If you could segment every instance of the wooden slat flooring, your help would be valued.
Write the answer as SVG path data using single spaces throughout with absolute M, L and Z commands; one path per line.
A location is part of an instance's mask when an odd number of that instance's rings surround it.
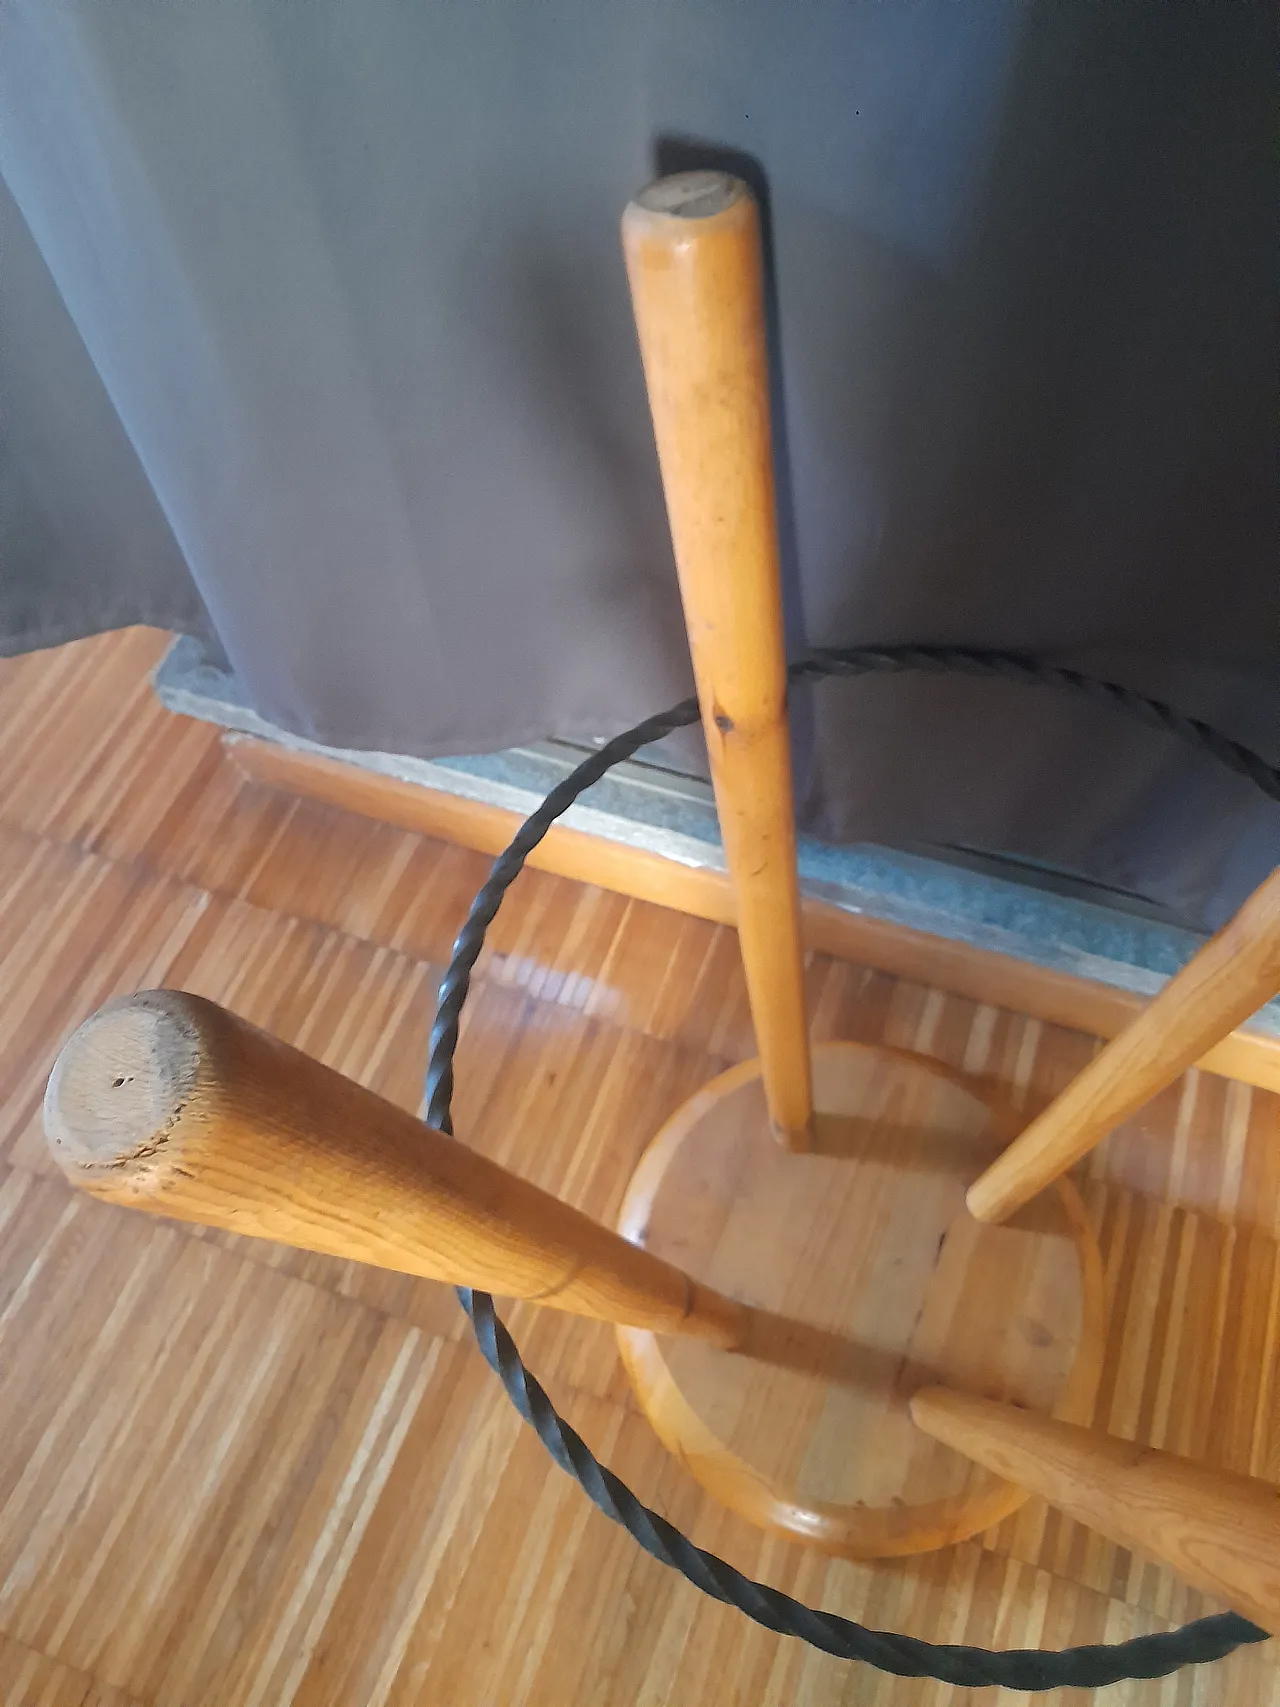
M 47 1162 L 38 1120 L 43 1081 L 63 1035 L 110 993 L 166 981 L 211 995 L 408 1106 L 416 1105 L 437 978 L 485 858 L 277 793 L 242 776 L 224 756 L 217 731 L 164 713 L 145 686 L 164 639 L 138 629 L 0 663 L 0 1610 L 1 1707 L 407 1707 L 407 1703 L 757 1707 L 1013 1702 L 1024 1697 L 879 1677 L 755 1629 L 649 1560 L 585 1502 L 505 1405 L 446 1289 L 318 1256 L 157 1222 L 72 1195 Z M 634 1160 L 663 1118 L 703 1080 L 752 1049 L 732 931 L 545 875 L 526 874 L 498 920 L 464 1020 L 456 1116 L 460 1136 L 600 1217 L 612 1217 Z M 1280 1101 L 1271 1094 L 1192 1072 L 1092 1157 L 1086 1190 L 1106 1261 L 1111 1319 L 1097 1418 L 1110 1429 L 1280 1480 L 1275 1351 L 1280 1328 Z M 522 1306 L 509 1311 L 518 1342 L 576 1428 L 654 1506 L 752 1574 L 847 1615 L 943 1641 L 1029 1646 L 1118 1639 L 1200 1614 L 1208 1604 L 1164 1572 L 1033 1503 L 977 1543 L 877 1568 L 832 1561 L 762 1536 L 710 1503 L 657 1443 L 632 1400 L 606 1328 Z M 807 968 L 815 1033 L 904 1044 L 999 1081 L 1031 1111 L 1055 1093 L 1097 1046 L 1082 1036 L 815 955 Z M 1214 1668 L 1106 1692 L 1107 1704 L 1280 1704 L 1280 1675 L 1271 1643 Z

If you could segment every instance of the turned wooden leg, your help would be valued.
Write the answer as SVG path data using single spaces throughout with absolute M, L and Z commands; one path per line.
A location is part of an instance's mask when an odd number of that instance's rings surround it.
M 912 1420 L 927 1433 L 1033 1493 L 1115 1541 L 1167 1562 L 1187 1582 L 1222 1600 L 1271 1631 L 1280 1630 L 1280 1488 L 1252 1477 L 1214 1470 L 1174 1454 L 1145 1447 L 1011 1406 L 934 1387 L 921 1390 L 911 1401 Z
M 88 1019 L 65 1044 L 52 1072 L 45 1100 L 45 1128 L 53 1155 L 72 1183 L 109 1202 L 554 1307 L 590 1317 L 698 1337 L 729 1348 L 743 1344 L 751 1313 L 562 1202 L 362 1087 L 207 1000 L 180 992 L 157 989 L 112 1003 Z
M 775 1132 L 789 1148 L 807 1149 L 812 1112 L 811 1070 L 804 997 L 780 577 L 775 516 L 758 209 L 745 185 L 720 173 L 699 172 L 661 180 L 630 204 L 623 218 L 623 241 L 695 673 L 767 1101 Z
M 1213 937 L 1130 1025 L 1105 1048 L 975 1182 L 966 1196 L 970 1210 L 980 1221 L 1003 1221 L 1070 1167 L 1141 1106 L 1280 991 L 1280 869 L 1265 880 L 1223 930 Z

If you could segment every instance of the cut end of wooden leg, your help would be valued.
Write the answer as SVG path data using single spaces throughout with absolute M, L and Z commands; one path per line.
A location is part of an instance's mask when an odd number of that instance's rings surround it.
M 66 1175 L 80 1185 L 155 1158 L 196 1086 L 202 1048 L 194 998 L 171 990 L 148 991 L 111 1003 L 87 1019 L 64 1045 L 51 1074 L 44 1102 L 44 1126 L 51 1152 Z
M 664 177 L 651 184 L 636 197 L 632 205 L 647 213 L 665 215 L 683 219 L 701 219 L 714 217 L 726 211 L 737 202 L 750 197 L 750 191 L 742 181 L 728 174 L 712 170 L 696 170 Z

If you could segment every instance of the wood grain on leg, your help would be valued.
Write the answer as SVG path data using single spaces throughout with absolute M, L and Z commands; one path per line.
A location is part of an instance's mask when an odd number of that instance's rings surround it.
M 595 1317 L 690 1334 L 726 1346 L 740 1345 L 746 1332 L 742 1309 L 567 1205 L 364 1088 L 211 1002 L 180 992 L 161 989 L 118 1000 L 89 1018 L 64 1046 L 48 1083 L 45 1129 L 55 1158 L 71 1182 L 101 1199 L 138 1209 Z
M 758 212 L 746 185 L 722 174 L 702 172 L 661 180 L 628 206 L 623 221 L 623 240 L 701 710 L 769 1109 L 778 1136 L 792 1149 L 806 1148 L 812 1107 L 786 697 L 786 675 L 769 416 L 769 389 Z
M 1165 1561 L 1190 1584 L 1228 1603 L 1269 1630 L 1280 1630 L 1280 1488 L 1253 1477 L 1211 1469 L 1192 1460 L 1002 1404 L 936 1387 L 918 1392 L 911 1401 L 911 1416 L 921 1430 L 995 1472 L 1016 1482 L 1111 1539 Z
M 1029 1200 L 1099 1143 L 1105 1136 L 1280 991 L 1280 869 L 1263 882 L 1235 916 L 1168 984 L 1131 1025 L 1099 1054 L 971 1187 L 967 1200 L 972 1214 L 984 1221 L 1000 1221 Z

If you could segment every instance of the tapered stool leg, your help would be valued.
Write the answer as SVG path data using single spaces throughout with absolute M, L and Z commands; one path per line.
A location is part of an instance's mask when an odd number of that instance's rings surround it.
M 811 1070 L 804 996 L 780 578 L 775 512 L 759 223 L 756 205 L 745 185 L 719 173 L 690 173 L 659 181 L 628 206 L 623 221 L 623 242 L 703 722 L 767 1101 L 776 1134 L 791 1149 L 807 1148 L 812 1114 Z
M 1119 1036 L 1112 1040 L 1057 1098 L 971 1186 L 967 1199 L 971 1213 L 983 1221 L 1002 1221 L 1068 1169 L 1153 1096 L 1175 1080 L 1205 1052 L 1280 991 L 1280 869 L 1266 879 L 1222 931 L 1212 938 Z
M 1135 1548 L 1169 1564 L 1187 1582 L 1222 1600 L 1271 1631 L 1280 1630 L 1280 1488 L 1255 1478 L 1211 1469 L 1188 1459 L 991 1401 L 934 1388 L 917 1393 L 910 1404 L 913 1420 L 928 1434 L 1030 1491 L 1123 1546 Z

